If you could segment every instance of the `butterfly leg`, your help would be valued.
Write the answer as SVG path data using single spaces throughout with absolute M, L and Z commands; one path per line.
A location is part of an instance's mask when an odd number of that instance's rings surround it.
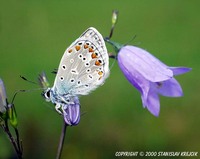
M 61 107 L 61 105 L 57 103 L 55 107 L 56 111 L 60 114 L 62 114 Z

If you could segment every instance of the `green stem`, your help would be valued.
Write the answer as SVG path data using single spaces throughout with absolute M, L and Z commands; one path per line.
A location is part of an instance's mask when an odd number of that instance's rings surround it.
M 22 153 L 20 152 L 20 148 L 18 147 L 14 138 L 10 132 L 9 128 L 6 122 L 5 125 L 4 130 L 8 136 L 9 139 L 14 148 L 17 155 L 19 159 L 22 159 Z
M 16 142 L 17 140 L 18 152 L 20 157 L 22 158 L 22 154 L 23 153 L 22 149 L 23 151 L 22 146 L 22 142 L 20 140 L 19 133 L 17 128 L 15 128 L 15 131 L 17 139 Z
M 63 126 L 61 134 L 59 143 L 57 153 L 56 159 L 60 159 L 62 152 L 64 142 L 65 138 L 66 131 L 67 127 L 67 123 L 66 125 L 65 121 L 63 121 Z

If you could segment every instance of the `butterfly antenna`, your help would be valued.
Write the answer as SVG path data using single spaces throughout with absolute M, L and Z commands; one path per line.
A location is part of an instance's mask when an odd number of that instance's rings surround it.
M 37 89 L 27 90 L 19 90 L 15 92 L 12 99 L 11 104 L 13 104 L 17 94 L 21 92 L 30 92 L 39 90 L 43 90 L 43 88 L 35 88 Z
M 13 104 L 16 96 L 19 92 L 25 92 L 27 90 L 19 90 L 15 92 L 11 102 L 11 104 Z
M 30 83 L 38 85 L 38 83 L 34 82 L 29 80 L 23 76 L 20 75 L 20 79 L 21 78 L 26 81 Z

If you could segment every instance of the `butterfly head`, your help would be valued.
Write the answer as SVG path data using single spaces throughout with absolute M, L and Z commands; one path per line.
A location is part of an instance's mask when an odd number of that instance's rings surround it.
M 51 101 L 51 89 L 49 88 L 47 89 L 46 90 L 42 92 L 42 95 L 48 103 L 49 102 Z
M 49 87 L 49 83 L 47 78 L 45 72 L 41 72 L 43 73 L 39 74 L 38 80 L 40 85 L 44 90 L 42 93 L 42 96 L 47 100 L 45 101 L 50 102 L 51 100 L 50 96 L 51 98 L 51 89 Z

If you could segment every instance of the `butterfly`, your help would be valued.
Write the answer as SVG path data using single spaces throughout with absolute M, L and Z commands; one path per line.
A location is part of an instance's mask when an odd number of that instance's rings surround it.
M 77 39 L 66 49 L 64 53 L 60 62 L 54 83 L 53 87 L 46 87 L 46 90 L 42 93 L 47 101 L 51 101 L 55 105 L 55 109 L 61 114 L 66 111 L 66 110 L 69 105 L 73 106 L 80 102 L 76 99 L 81 95 L 86 95 L 104 83 L 106 79 L 109 75 L 109 58 L 106 46 L 103 38 L 101 34 L 94 28 L 90 27 Z M 40 75 L 40 81 L 44 84 L 46 80 L 44 75 Z

